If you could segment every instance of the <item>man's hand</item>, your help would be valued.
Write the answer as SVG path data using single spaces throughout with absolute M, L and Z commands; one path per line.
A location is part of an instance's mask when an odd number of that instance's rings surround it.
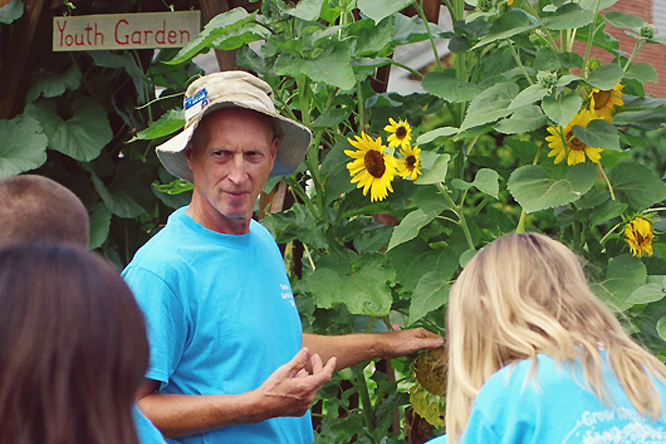
M 303 348 L 287 363 L 276 369 L 260 387 L 256 389 L 253 393 L 264 408 L 269 417 L 278 416 L 301 416 L 306 413 L 316 394 L 322 385 L 330 380 L 336 365 L 336 358 L 330 358 L 325 366 L 318 354 L 311 354 L 307 348 Z M 305 367 L 313 369 L 311 373 L 307 371 Z
M 433 349 L 443 346 L 444 340 L 442 337 L 423 328 L 402 330 L 385 333 L 379 336 L 380 343 L 381 357 L 390 358 L 409 355 L 423 349 Z

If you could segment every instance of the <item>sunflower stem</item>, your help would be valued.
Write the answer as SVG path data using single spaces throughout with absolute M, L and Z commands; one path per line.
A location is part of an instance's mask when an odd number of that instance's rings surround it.
M 527 214 L 525 210 L 521 208 L 521 215 L 516 229 L 516 233 L 524 233 L 525 231 L 526 222 L 527 218 Z
M 466 222 L 462 206 L 462 202 L 460 206 L 455 203 L 449 194 L 448 191 L 442 182 L 436 184 L 438 189 L 447 201 L 451 208 L 453 212 L 457 215 L 459 219 L 456 224 L 460 226 L 463 231 L 469 247 L 473 250 L 475 247 L 469 228 Z
M 597 168 L 600 174 L 602 175 L 606 182 L 610 193 L 611 197 L 612 200 L 616 200 L 613 187 L 602 166 L 600 161 L 597 164 Z
M 524 66 L 521 61 L 519 56 L 514 47 L 512 42 L 509 39 L 508 44 L 509 46 L 514 59 L 520 68 L 523 74 L 530 84 L 530 85 L 534 84 L 534 83 L 528 74 L 525 67 Z
M 291 191 L 298 195 L 299 198 L 303 201 L 304 205 L 308 208 L 315 218 L 320 218 L 316 208 L 312 204 L 309 198 L 299 183 L 292 177 L 284 177 L 285 182 L 289 185 Z
M 366 428 L 370 436 L 372 436 L 375 429 L 376 419 L 374 413 L 374 408 L 370 399 L 367 383 L 363 371 L 363 367 L 357 372 L 356 383 L 356 387 L 359 394 L 363 412 L 363 416 L 366 424 Z
M 419 16 L 423 22 L 429 39 L 437 67 L 437 71 L 439 72 L 443 71 L 443 67 L 441 63 L 440 57 L 438 53 L 434 37 L 430 29 L 429 23 L 426 17 L 421 4 L 422 0 L 418 0 L 412 4 L 417 11 Z
M 357 85 L 357 92 L 358 114 L 358 127 L 360 131 L 365 131 L 365 123 L 363 98 L 362 87 L 360 81 Z
M 634 58 L 639 51 L 642 46 L 644 42 L 643 40 L 637 40 L 634 48 L 624 67 L 623 66 L 623 71 L 625 72 L 629 69 Z
M 601 244 L 603 244 L 608 237 L 619 227 L 626 222 L 624 220 L 618 223 L 613 227 L 601 238 L 600 243 Z
M 589 60 L 594 34 L 596 33 L 596 29 L 595 29 L 597 18 L 599 14 L 599 9 L 601 0 L 596 0 L 595 5 L 593 19 L 592 23 L 590 25 L 590 31 L 586 45 L 584 60 L 583 65 L 583 77 L 586 78 L 589 74 Z

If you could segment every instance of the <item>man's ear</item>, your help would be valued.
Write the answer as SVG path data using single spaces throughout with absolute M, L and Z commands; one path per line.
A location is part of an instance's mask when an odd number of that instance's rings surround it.
M 270 148 L 270 153 L 273 161 L 275 160 L 277 153 L 277 148 L 280 142 L 280 138 L 278 137 L 274 137 L 271 143 Z

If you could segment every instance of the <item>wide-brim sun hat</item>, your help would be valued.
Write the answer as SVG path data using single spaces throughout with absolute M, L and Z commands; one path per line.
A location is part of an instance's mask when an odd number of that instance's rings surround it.
M 253 110 L 271 117 L 274 122 L 274 127 L 280 140 L 277 149 L 276 158 L 269 177 L 292 175 L 302 162 L 310 143 L 312 135 L 309 129 L 298 122 L 280 115 L 276 112 L 273 100 L 273 91 L 266 82 L 251 74 L 243 71 L 225 71 L 204 76 L 196 80 L 187 88 L 184 99 L 185 119 L 186 123 L 182 132 L 156 147 L 156 153 L 162 164 L 172 175 L 193 183 L 193 176 L 185 158 L 185 151 L 198 125 L 205 116 L 221 108 L 238 107 Z

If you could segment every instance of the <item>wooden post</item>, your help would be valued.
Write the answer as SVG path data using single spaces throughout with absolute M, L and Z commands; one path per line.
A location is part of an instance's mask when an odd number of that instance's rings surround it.
M 207 23 L 218 14 L 226 12 L 230 10 L 229 4 L 227 0 L 200 0 L 200 4 L 204 22 Z M 220 70 L 221 71 L 240 69 L 236 62 L 236 50 L 215 50 L 215 54 Z

